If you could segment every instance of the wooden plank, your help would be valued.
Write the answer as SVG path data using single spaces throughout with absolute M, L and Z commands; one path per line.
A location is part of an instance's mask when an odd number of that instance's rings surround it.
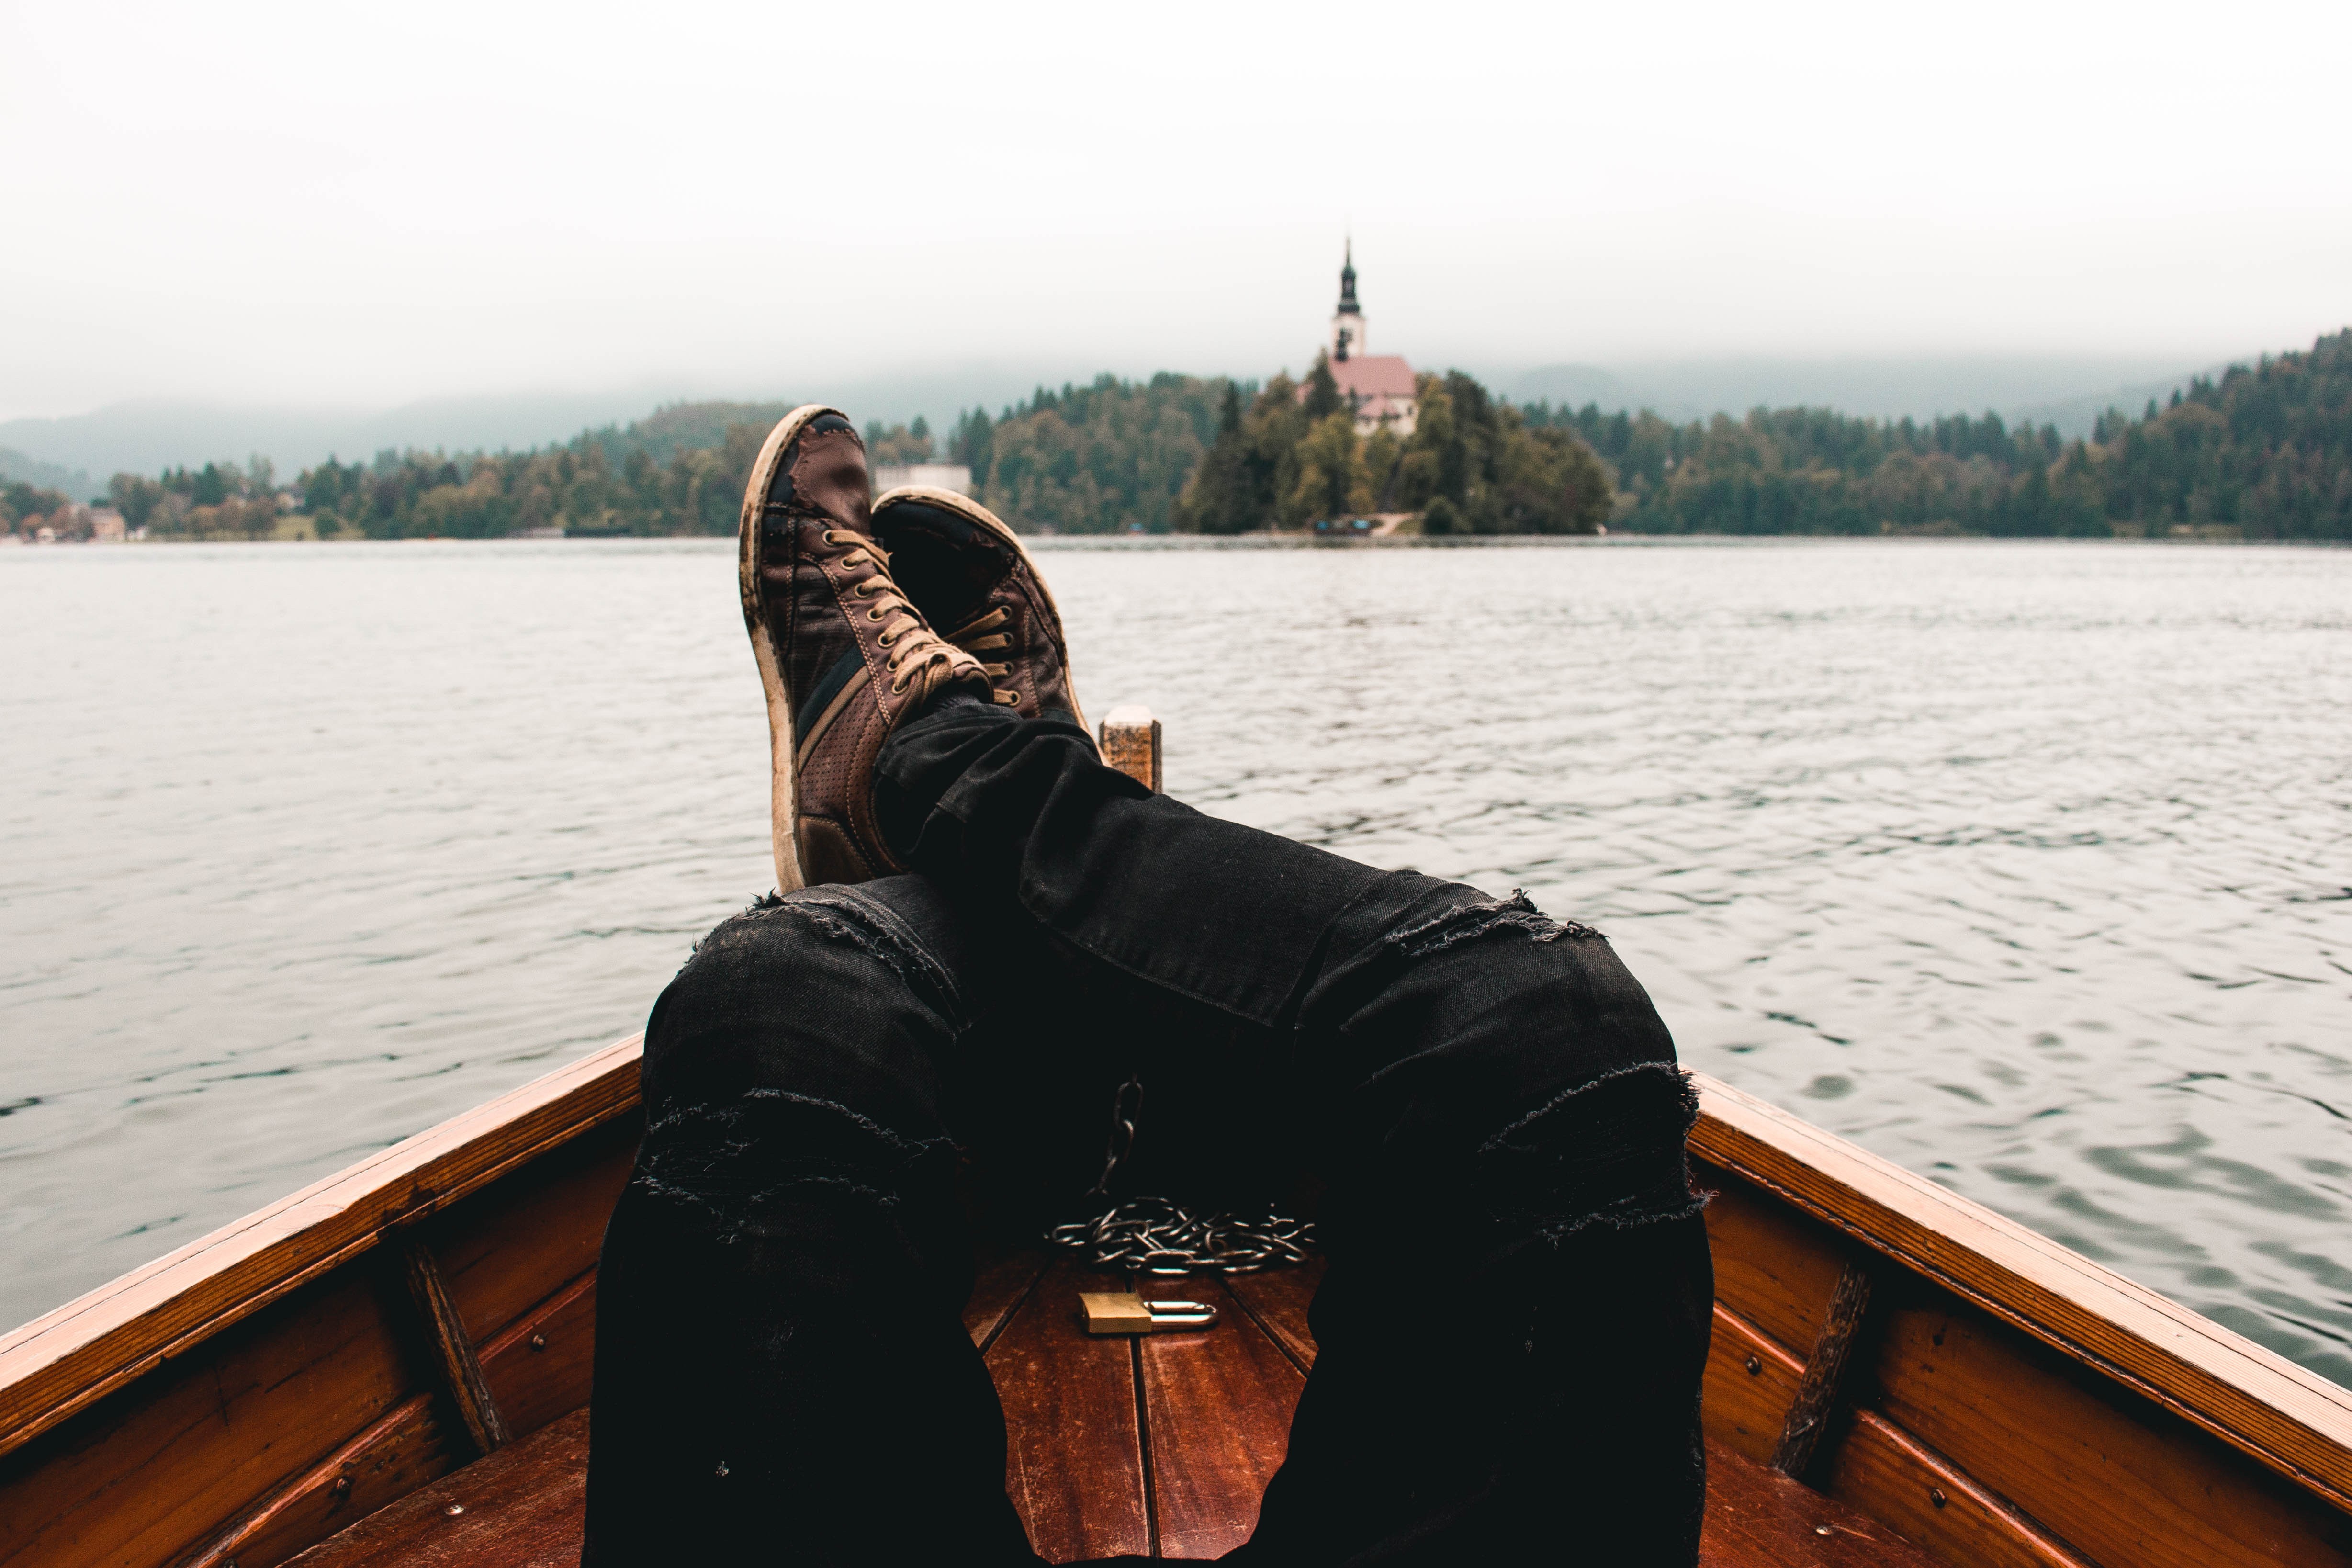
M 1105 763 L 1131 776 L 1155 793 L 1162 791 L 1162 725 L 1144 705 L 1129 704 L 1112 709 L 1101 722 L 1097 742 Z
M 1701 1166 L 1694 1173 L 1697 1185 L 1716 1191 L 1705 1212 L 1714 1265 L 1717 1299 L 1801 1362 L 1820 1334 L 1829 1305 L 1851 1249 L 1835 1232 L 1736 1175 Z
M 2352 1542 L 2352 1522 L 2146 1401 L 2119 1402 L 2116 1391 L 2084 1368 L 1960 1301 L 1913 1286 L 1916 1300 L 1895 1300 L 1886 1310 L 1873 1367 L 1874 1412 L 2078 1553 L 2098 1563 L 2147 1568 L 2252 1568 L 2254 1563 L 2343 1566 Z
M 964 1308 L 963 1321 L 974 1345 L 985 1351 L 1025 1298 L 1054 1258 L 1041 1247 L 998 1252 L 983 1258 L 978 1268 L 973 1289 Z
M 12 1451 L 113 1391 L 378 1245 L 389 1229 L 435 1212 L 593 1129 L 631 1113 L 637 1104 L 641 1037 L 631 1037 L 370 1157 L 110 1282 L 0 1338 L 0 1456 Z
M 1326 1261 L 1318 1256 L 1300 1265 L 1224 1276 L 1222 1282 L 1238 1305 L 1268 1334 L 1302 1373 L 1312 1371 L 1317 1348 L 1308 1321 L 1308 1310 L 1325 1275 Z
M 0 1562 L 9 1564 L 164 1563 L 212 1539 L 421 1391 L 400 1318 L 409 1310 L 398 1284 L 353 1270 L 289 1297 L 120 1397 L 97 1407 L 0 1463 Z
M 301 1568 L 577 1568 L 583 1538 L 589 1414 L 584 1409 L 418 1490 L 290 1561 Z
M 1239 1308 L 1238 1300 L 1204 1276 L 1145 1288 L 1147 1297 L 1224 1300 L 1223 1321 L 1203 1331 L 1155 1333 L 1139 1338 L 1150 1469 L 1160 1553 L 1171 1558 L 1213 1559 L 1244 1543 L 1255 1528 L 1265 1488 L 1286 1456 L 1290 1421 L 1304 1385 L 1304 1374 L 1276 1342 Z
M 1884 1525 L 1828 1499 L 1784 1475 L 1712 1443 L 1707 1449 L 1708 1489 L 1699 1559 L 1701 1568 L 1939 1568 L 1935 1560 Z
M 595 1274 L 593 1270 L 568 1283 L 519 1318 L 481 1350 L 481 1363 L 491 1390 L 514 1435 L 520 1437 L 587 1404 L 592 1386 L 595 1311 Z
M 1837 1405 L 1849 1362 L 1861 1331 L 1872 1292 L 1872 1278 L 1865 1268 L 1850 1261 L 1844 1268 L 1829 1305 L 1820 1334 L 1808 1355 L 1797 1396 L 1791 1404 L 1771 1462 L 1774 1468 L 1801 1480 L 1805 1479 Z
M 1957 1568 L 2093 1568 L 1961 1470 L 1878 1415 L 1858 1411 L 1848 1432 L 1825 1466 L 1825 1493 L 1888 1525 Z
M 2352 1390 L 2345 1389 L 1974 1203 L 1705 1075 L 1694 1075 L 1703 1107 L 1691 1143 L 1698 1156 L 1765 1189 L 2104 1375 L 2130 1387 L 2343 1510 L 2352 1510 Z
M 1007 1427 L 1007 1489 L 1037 1552 L 1055 1563 L 1152 1552 L 1133 1349 L 1125 1338 L 1090 1338 L 1078 1328 L 1078 1291 L 1119 1289 L 1124 1277 L 1087 1269 L 1066 1258 L 1054 1263 L 996 1339 L 985 1358 L 1004 1407 Z
M 476 1456 L 485 1456 L 504 1446 L 511 1436 L 482 1371 L 477 1352 L 453 1303 L 430 1249 L 419 1237 L 410 1237 L 401 1246 L 405 1277 L 444 1392 L 471 1441 Z
M 175 1568 L 269 1568 L 403 1497 L 457 1466 L 431 1394 L 417 1394 L 305 1473 L 285 1485 L 204 1547 L 182 1561 Z
M 605 1226 L 634 1167 L 636 1138 L 634 1119 L 624 1119 L 554 1151 L 436 1219 L 428 1228 L 436 1257 L 469 1337 L 479 1346 L 498 1336 L 522 1312 L 545 1300 L 551 1291 L 594 1268 Z
M 1704 1384 L 1703 1426 L 1707 1437 L 1755 1463 L 1770 1464 L 1803 1376 L 1803 1363 L 1771 1338 L 1719 1302 L 1716 1305 Z

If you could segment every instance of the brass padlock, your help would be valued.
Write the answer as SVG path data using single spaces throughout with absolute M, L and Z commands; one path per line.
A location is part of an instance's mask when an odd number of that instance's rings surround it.
M 1087 1331 L 1091 1334 L 1136 1334 L 1213 1326 L 1219 1317 L 1215 1306 L 1190 1301 L 1145 1300 L 1138 1295 L 1125 1292 L 1080 1292 L 1079 1300 Z

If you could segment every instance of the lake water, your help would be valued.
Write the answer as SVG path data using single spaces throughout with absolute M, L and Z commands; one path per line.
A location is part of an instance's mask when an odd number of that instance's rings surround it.
M 1167 721 L 1170 789 L 1209 810 L 1370 859 L 1531 894 L 1610 934 L 1674 1026 L 1685 1058 L 2042 1230 L 2343 1383 L 2352 1373 L 2352 552 L 1928 542 L 1654 544 L 1613 542 L 1450 548 L 1045 547 L 1090 709 L 1143 700 Z M 768 885 L 764 721 L 734 602 L 731 542 L 61 549 L 0 552 L 0 1321 L 17 1321 L 341 1165 L 633 1029 L 698 935 Z

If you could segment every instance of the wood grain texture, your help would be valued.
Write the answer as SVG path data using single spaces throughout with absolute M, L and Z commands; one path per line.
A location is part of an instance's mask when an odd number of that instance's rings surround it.
M 983 1256 L 977 1269 L 974 1288 L 965 1305 L 962 1320 L 974 1345 L 985 1350 L 1054 1258 L 1043 1246 Z
M 996 1339 L 985 1359 L 1003 1405 L 1007 1426 L 1007 1489 L 1037 1551 L 1052 1563 L 1150 1552 L 1151 1545 L 1134 1366 L 1128 1339 L 1088 1337 L 1077 1324 L 1079 1290 L 1120 1289 L 1123 1277 L 1085 1269 L 1066 1259 L 1055 1262 Z
M 1843 1439 L 1823 1465 L 1823 1490 L 1831 1497 L 1881 1521 L 1957 1568 L 2092 1568 L 1947 1460 L 1880 1415 L 1857 1412 Z
M 1966 1304 L 1914 1287 L 1917 1300 L 1889 1302 L 1874 1358 L 1872 1410 L 2081 1555 L 2102 1563 L 2149 1568 L 2252 1568 L 2255 1564 L 2334 1565 L 2352 1560 L 2352 1521 L 2145 1400 L 2126 1405 L 2093 1372 Z
M 600 1254 L 604 1228 L 634 1167 L 636 1129 L 632 1119 L 624 1119 L 554 1150 L 435 1219 L 426 1229 L 444 1279 L 469 1336 L 478 1346 L 486 1344 L 557 1287 L 593 1268 Z
M 1872 1279 L 1866 1268 L 1850 1261 L 1843 1268 L 1826 1311 L 1821 1331 L 1808 1355 L 1798 1393 L 1790 1408 L 1771 1461 L 1772 1468 L 1799 1479 L 1808 1479 L 1813 1458 L 1839 1403 L 1848 1366 L 1861 1332 L 1872 1293 Z
M 1111 710 L 1100 723 L 1098 742 L 1105 763 L 1131 776 L 1156 794 L 1163 790 L 1162 756 L 1162 724 L 1142 705 L 1124 705 Z
M 1221 1322 L 1202 1331 L 1152 1334 L 1139 1341 L 1152 1491 L 1160 1554 L 1171 1558 L 1213 1559 L 1244 1543 L 1255 1528 L 1265 1488 L 1286 1456 L 1290 1420 L 1304 1385 L 1304 1375 L 1276 1342 L 1234 1303 L 1223 1311 Z M 1144 1295 L 1213 1297 L 1209 1279 L 1198 1278 L 1145 1289 Z
M 174 1568 L 270 1568 L 383 1507 L 390 1506 L 457 1466 L 459 1459 L 446 1436 L 431 1394 L 420 1394 L 401 1405 L 310 1469 L 277 1490 Z
M 557 1289 L 481 1349 L 481 1364 L 491 1389 L 514 1436 L 523 1436 L 585 1405 L 591 1393 L 595 1320 L 595 1273 L 592 1270 Z
M 1308 1321 L 1308 1310 L 1325 1274 L 1325 1260 L 1318 1256 L 1297 1266 L 1223 1276 L 1223 1284 L 1243 1311 L 1268 1334 L 1302 1373 L 1310 1372 L 1318 1352 Z
M 1695 1173 L 1696 1184 L 1717 1193 L 1704 1212 L 1714 1264 L 1717 1300 L 1801 1360 L 1820 1335 L 1826 1311 L 1852 1248 L 1832 1230 L 1738 1176 L 1701 1166 Z
M 411 1237 L 401 1244 L 405 1278 L 442 1389 L 467 1435 L 477 1455 L 488 1455 L 507 1444 L 511 1436 L 482 1371 L 478 1356 L 447 1290 L 431 1249 L 421 1238 Z
M 1699 1560 L 1702 1568 L 1940 1568 L 1936 1560 L 1884 1525 L 1820 1494 L 1784 1475 L 1712 1443 L 1707 1449 L 1708 1491 Z
M 583 1533 L 585 1474 L 588 1452 L 588 1413 L 583 1409 L 415 1492 L 290 1561 L 309 1568 L 577 1568 Z
M 2352 1391 L 2342 1388 L 2030 1230 L 1706 1075 L 1693 1075 L 1701 1097 L 1701 1117 L 1692 1134 L 1693 1152 L 1960 1296 L 2099 1373 L 2140 1393 L 2342 1510 L 2352 1510 Z
M 218 1533 L 413 1396 L 425 1391 L 406 1345 L 408 1305 L 401 1284 L 373 1270 L 350 1270 L 290 1295 L 201 1348 L 0 1462 L 0 1562 L 9 1565 L 168 1563 Z
M 1770 1464 L 1803 1375 L 1804 1364 L 1771 1338 L 1719 1302 L 1715 1307 L 1702 1405 L 1702 1424 L 1707 1438 L 1758 1464 Z
M 12 1451 L 125 1384 L 377 1246 L 391 1227 L 435 1212 L 595 1128 L 635 1111 L 642 1037 L 631 1037 L 374 1155 L 132 1271 L 0 1338 L 0 1456 Z

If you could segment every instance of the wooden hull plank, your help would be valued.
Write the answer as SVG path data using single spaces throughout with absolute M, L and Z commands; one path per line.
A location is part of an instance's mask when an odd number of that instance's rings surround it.
M 2145 1568 L 2253 1568 L 2256 1563 L 2343 1567 L 2352 1522 L 2257 1468 L 2236 1462 L 2219 1444 L 2147 1402 L 2137 1413 L 2122 1406 L 2112 1386 L 2090 1385 L 2083 1369 L 1964 1303 L 1898 1304 L 1879 1334 L 1872 1405 L 1877 1415 L 2092 1561 Z M 1895 1510 L 1904 1500 L 1863 1490 L 1849 1468 L 1846 1493 L 1861 1505 Z
M 1305 1377 L 1278 1344 L 1212 1279 L 1160 1280 L 1144 1289 L 1147 1296 L 1223 1301 L 1222 1321 L 1202 1331 L 1149 1334 L 1135 1341 L 1140 1356 L 1148 1455 L 1160 1554 L 1170 1558 L 1213 1559 L 1247 1542 L 1256 1521 L 1262 1495 L 1286 1452 L 1289 1426 Z
M 2336 1512 L 2352 1512 L 2352 1393 L 2027 1228 L 1769 1104 L 1696 1073 L 1702 1112 L 1692 1137 L 1693 1153 L 1887 1257 L 2127 1390 L 2138 1393 L 2326 1500 Z
M 1801 1383 L 1804 1363 L 1745 1319 L 1718 1302 L 1715 1309 L 1702 1407 L 1706 1437 L 1756 1463 L 1769 1465 Z
M 1937 1561 L 1880 1523 L 1825 1498 L 1799 1482 L 1712 1443 L 1707 1453 L 1709 1486 L 1700 1552 L 1700 1568 L 1943 1568 Z
M 577 1568 L 583 1533 L 589 1413 L 582 1409 L 415 1493 L 290 1561 L 301 1568 Z
M 1223 1282 L 1226 1289 L 1249 1315 L 1276 1343 L 1302 1373 L 1311 1372 L 1318 1352 L 1308 1321 L 1308 1309 L 1325 1274 L 1326 1261 L 1318 1256 L 1301 1265 L 1226 1276 Z
M 625 1039 L 306 1187 L 0 1337 L 0 1456 L 9 1453 L 100 1399 L 378 1246 L 394 1226 L 414 1223 L 637 1110 L 642 1036 Z
M 1126 1338 L 1090 1338 L 1076 1327 L 1079 1291 L 1119 1289 L 1122 1279 L 1063 1260 L 1054 1263 L 996 1338 L 985 1358 L 1004 1407 L 1007 1428 L 1007 1489 L 1037 1551 L 1052 1563 L 1151 1552 L 1153 1543 L 1148 1506 L 1133 1342 Z

